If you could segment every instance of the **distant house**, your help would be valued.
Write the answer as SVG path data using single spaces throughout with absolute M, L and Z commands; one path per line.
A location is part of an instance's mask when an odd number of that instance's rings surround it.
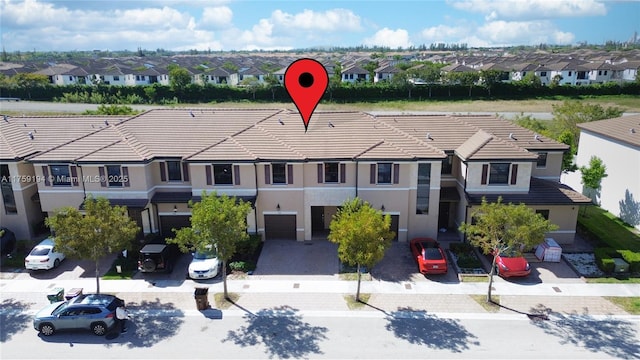
M 640 212 L 640 114 L 579 124 L 580 132 L 579 146 L 576 161 L 577 166 L 589 166 L 589 162 L 592 156 L 596 156 L 601 159 L 606 167 L 607 176 L 601 182 L 601 191 L 597 199 L 602 207 L 608 211 L 640 229 L 640 220 L 638 216 Z M 563 175 L 565 183 L 577 190 L 584 192 L 580 171 Z
M 349 67 L 342 70 L 342 82 L 353 83 L 360 81 L 369 81 L 369 72 L 361 67 L 357 65 L 353 65 Z
M 375 68 L 374 77 L 374 82 L 387 81 L 391 81 L 394 75 L 398 73 L 400 70 L 394 65 L 390 64 L 386 64 L 382 66 L 381 66 L 376 69 Z

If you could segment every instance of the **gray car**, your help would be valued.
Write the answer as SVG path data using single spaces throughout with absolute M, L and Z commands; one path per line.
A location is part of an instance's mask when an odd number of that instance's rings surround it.
M 116 324 L 115 311 L 118 306 L 124 306 L 124 301 L 121 299 L 112 295 L 102 294 L 82 294 L 66 301 L 56 302 L 49 305 L 38 312 L 35 316 L 33 322 L 34 328 L 44 336 L 49 336 L 60 330 L 76 330 L 81 329 L 90 330 L 96 335 L 103 336 Z

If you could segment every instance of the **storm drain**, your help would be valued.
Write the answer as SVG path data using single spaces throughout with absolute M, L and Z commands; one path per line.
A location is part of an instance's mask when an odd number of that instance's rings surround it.
M 561 293 L 561 289 L 558 287 L 552 287 L 554 291 L 559 293 L 560 291 Z
M 298 289 L 300 286 L 300 284 L 298 283 L 294 283 L 293 286 L 294 289 Z
M 251 286 L 248 284 L 244 284 L 243 287 L 243 289 L 247 289 Z
M 412 289 L 412 285 L 409 283 L 405 283 L 405 289 L 410 290 Z

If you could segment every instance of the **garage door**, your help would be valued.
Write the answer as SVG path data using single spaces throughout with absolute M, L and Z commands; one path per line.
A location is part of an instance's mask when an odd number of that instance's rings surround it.
M 266 240 L 278 239 L 281 240 L 296 240 L 296 215 L 265 215 L 265 236 Z
M 190 227 L 191 225 L 190 220 L 190 216 L 178 215 L 172 215 L 168 216 L 160 216 L 160 228 L 162 236 L 171 238 L 175 236 L 175 233 L 171 230 L 174 228 L 178 229 L 185 227 Z

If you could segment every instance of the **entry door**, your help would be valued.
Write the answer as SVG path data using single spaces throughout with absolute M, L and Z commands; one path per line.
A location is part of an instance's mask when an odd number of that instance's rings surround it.
M 312 225 L 312 233 L 315 233 L 324 231 L 324 207 L 322 206 L 313 206 L 311 207 Z
M 391 223 L 390 230 L 394 231 L 395 232 L 395 236 L 393 240 L 394 241 L 398 241 L 399 223 L 399 215 L 391 215 Z
M 438 229 L 442 229 L 443 228 L 448 229 L 449 225 L 450 211 L 450 204 L 452 203 L 446 202 L 440 202 L 439 206 L 438 225 Z

